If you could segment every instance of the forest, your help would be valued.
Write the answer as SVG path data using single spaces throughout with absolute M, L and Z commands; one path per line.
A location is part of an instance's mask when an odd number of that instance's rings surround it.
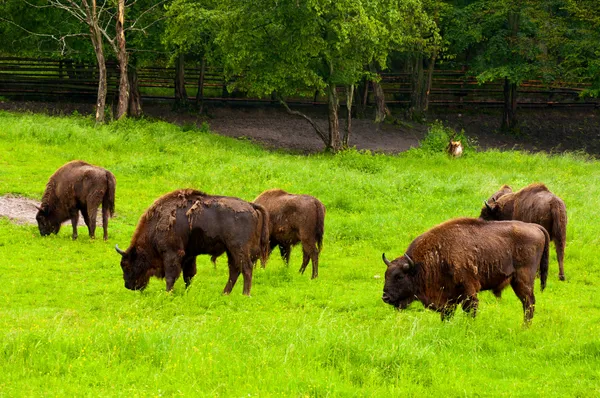
M 352 117 L 365 115 L 365 95 L 370 89 L 373 96 L 373 120 L 378 123 L 391 116 L 381 83 L 383 73 L 404 72 L 411 85 L 402 114 L 409 120 L 419 120 L 428 112 L 433 72 L 437 70 L 461 70 L 481 84 L 495 82 L 502 86 L 503 113 L 498 125 L 502 131 L 517 130 L 519 122 L 517 102 L 521 85 L 532 80 L 548 88 L 578 85 L 580 98 L 597 98 L 600 93 L 600 3 L 594 0 L 462 0 L 452 1 L 430 0 L 279 0 L 220 1 L 208 0 L 1 0 L 0 5 L 0 56 L 63 59 L 97 63 L 94 78 L 97 82 L 96 123 L 104 123 L 107 97 L 107 63 L 116 63 L 118 71 L 118 95 L 114 118 L 143 115 L 136 71 L 145 66 L 165 65 L 175 68 L 174 96 L 176 108 L 202 110 L 201 87 L 196 94 L 195 101 L 188 97 L 185 86 L 184 65 L 193 65 L 198 69 L 199 88 L 207 68 L 217 69 L 227 83 L 224 91 L 270 99 L 310 123 L 326 149 L 335 152 L 349 145 Z M 319 126 L 308 114 L 288 103 L 289 98 L 318 96 L 327 99 L 328 127 Z

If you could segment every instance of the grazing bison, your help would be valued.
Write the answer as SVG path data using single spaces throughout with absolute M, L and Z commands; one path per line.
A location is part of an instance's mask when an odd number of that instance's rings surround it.
M 301 241 L 303 252 L 303 261 L 299 271 L 303 274 L 309 261 L 312 261 L 312 279 L 316 278 L 318 274 L 318 266 L 319 254 L 321 250 L 324 231 L 324 220 L 326 208 L 318 199 L 308 195 L 298 195 L 290 194 L 280 189 L 272 189 L 264 192 L 253 201 L 263 206 L 269 214 L 270 222 L 269 228 L 270 234 L 270 248 L 269 253 L 277 246 L 279 246 L 281 256 L 288 265 L 292 247 Z
M 475 316 L 478 304 L 477 293 L 482 290 L 488 290 L 506 286 L 509 282 L 523 304 L 525 322 L 529 322 L 534 315 L 534 280 L 539 267 L 541 278 L 541 289 L 545 288 L 548 270 L 548 256 L 549 236 L 544 228 L 535 224 L 514 221 L 488 222 L 480 219 L 461 218 L 448 221 L 435 227 L 416 238 L 409 246 L 404 255 L 392 261 L 382 257 L 387 267 L 382 300 L 402 310 L 415 300 L 421 301 L 425 307 L 441 312 L 442 321 L 453 315 L 457 304 L 461 303 L 463 309 Z
M 228 258 L 229 278 L 224 290 L 224 294 L 230 294 L 241 272 L 244 279 L 243 294 L 250 295 L 253 265 L 260 258 L 264 263 L 268 254 L 268 214 L 262 206 L 231 197 L 214 196 L 192 189 L 184 189 L 171 192 L 157 199 L 141 217 L 128 249 L 123 251 L 116 247 L 117 252 L 122 255 L 121 264 L 126 288 L 133 290 L 145 289 L 151 276 L 166 278 L 166 288 L 169 292 L 182 271 L 187 288 L 196 272 L 196 256 L 200 254 L 208 254 L 216 256 L 226 253 Z
M 561 199 L 549 191 L 544 184 L 535 183 L 528 186 L 514 193 L 510 187 L 505 185 L 485 202 L 480 215 L 483 220 L 517 220 L 539 224 L 546 229 L 555 245 L 559 267 L 559 280 L 565 280 L 563 263 L 566 238 L 567 216 L 565 204 Z
M 96 219 L 98 207 L 102 204 L 102 215 L 104 235 L 104 241 L 108 238 L 107 226 L 109 217 L 114 214 L 114 208 L 116 180 L 112 173 L 102 168 L 94 166 L 82 161 L 71 161 L 60 168 L 51 176 L 46 186 L 36 218 L 41 235 L 45 236 L 51 233 L 58 233 L 63 222 L 71 218 L 73 231 L 72 238 L 77 239 L 77 227 L 80 210 L 88 229 L 90 237 L 95 238 Z

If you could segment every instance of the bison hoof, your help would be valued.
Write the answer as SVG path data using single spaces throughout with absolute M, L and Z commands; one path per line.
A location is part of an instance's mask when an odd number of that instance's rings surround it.
M 72 240 L 77 240 L 78 236 L 79 235 L 73 235 L 72 238 Z
M 564 281 L 565 281 L 565 276 L 563 275 L 559 275 L 559 280 Z

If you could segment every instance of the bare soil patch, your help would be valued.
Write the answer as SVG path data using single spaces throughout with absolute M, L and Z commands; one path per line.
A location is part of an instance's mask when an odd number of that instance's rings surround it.
M 6 217 L 15 223 L 23 225 L 24 224 L 33 224 L 37 225 L 36 217 L 37 211 L 37 206 L 40 206 L 40 202 L 32 199 L 11 195 L 4 196 L 0 196 L 0 217 Z M 98 211 L 96 223 L 97 227 L 102 227 L 102 216 L 100 208 Z M 85 226 L 81 213 L 78 226 Z M 71 224 L 71 220 L 67 220 L 61 225 Z
M 582 108 L 523 108 L 519 109 L 520 130 L 516 133 L 508 134 L 499 131 L 502 110 L 496 108 L 466 109 L 437 108 L 431 111 L 424 123 L 407 122 L 374 124 L 369 114 L 363 119 L 353 119 L 350 144 L 358 149 L 389 153 L 398 153 L 418 146 L 428 128 L 427 123 L 438 120 L 458 130 L 464 129 L 467 136 L 473 139 L 482 150 L 496 148 L 503 150 L 514 149 L 558 153 L 566 151 L 581 151 L 596 157 L 600 155 L 600 109 Z M 234 104 L 208 103 L 203 115 L 193 112 L 175 112 L 169 103 L 143 104 L 146 117 L 155 118 L 181 125 L 192 125 L 199 126 L 208 122 L 212 131 L 229 137 L 250 139 L 268 148 L 304 153 L 312 153 L 324 150 L 324 144 L 305 120 L 288 114 L 279 105 Z M 40 112 L 55 115 L 78 113 L 88 115 L 93 114 L 93 104 L 76 103 L 16 102 L 0 102 L 0 110 Z M 327 116 L 325 107 L 308 105 L 296 106 L 291 105 L 292 109 L 300 110 L 314 119 L 324 130 L 327 126 Z M 392 109 L 392 113 L 402 115 L 402 109 Z M 342 129 L 345 121 L 340 118 Z

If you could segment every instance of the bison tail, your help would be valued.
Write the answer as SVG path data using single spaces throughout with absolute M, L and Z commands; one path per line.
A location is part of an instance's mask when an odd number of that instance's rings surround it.
M 543 291 L 545 288 L 548 275 L 549 265 L 549 250 L 550 238 L 548 233 L 544 227 L 539 226 L 540 230 L 544 233 L 545 238 L 545 242 L 543 252 L 540 263 L 540 270 L 541 290 Z
M 114 216 L 115 205 L 115 201 L 116 181 L 115 177 L 112 173 L 108 172 L 106 174 L 108 188 L 103 199 L 103 209 L 108 209 L 111 217 Z
M 268 213 L 264 207 L 260 205 L 255 203 L 250 203 L 259 214 L 259 224 L 258 226 L 260 230 L 260 258 L 262 266 L 264 267 L 267 261 L 269 255 L 270 247 L 269 240 L 270 236 L 269 227 L 269 217 Z
M 315 203 L 316 207 L 317 217 L 316 216 L 315 234 L 317 246 L 318 251 L 320 252 L 322 248 L 324 232 L 324 221 L 326 210 L 324 205 L 321 202 L 317 201 Z
M 564 247 L 566 240 L 566 231 L 567 219 L 566 208 L 564 204 L 561 200 L 555 200 L 551 207 L 552 219 L 552 239 L 557 247 Z

